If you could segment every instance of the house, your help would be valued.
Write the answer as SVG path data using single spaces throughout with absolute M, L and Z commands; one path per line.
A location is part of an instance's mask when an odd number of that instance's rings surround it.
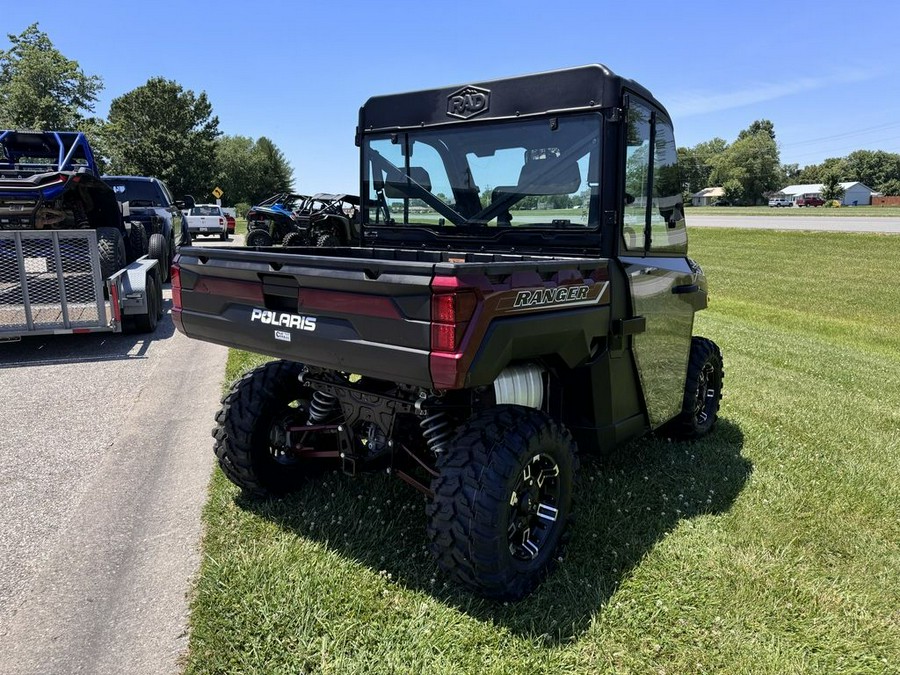
M 718 200 L 724 197 L 725 192 L 723 187 L 708 187 L 692 195 L 692 206 L 707 206 L 711 205 Z
M 874 190 L 859 182 L 842 182 L 839 184 L 844 190 L 844 195 L 842 199 L 842 204 L 847 206 L 854 205 L 869 205 Z M 799 197 L 805 195 L 811 195 L 822 197 L 822 191 L 824 187 L 822 183 L 810 184 L 791 185 L 784 188 L 778 192 L 790 197 L 793 202 Z

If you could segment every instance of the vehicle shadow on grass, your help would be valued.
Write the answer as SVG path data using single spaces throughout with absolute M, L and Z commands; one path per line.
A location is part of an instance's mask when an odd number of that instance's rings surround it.
M 532 595 L 518 603 L 500 603 L 477 598 L 442 577 L 426 549 L 424 504 L 420 495 L 385 474 L 351 478 L 335 473 L 283 500 L 256 502 L 238 497 L 237 505 L 274 521 L 287 530 L 318 542 L 379 572 L 385 573 L 399 586 L 422 591 L 472 617 L 504 627 L 518 635 L 541 638 L 548 645 L 575 640 L 589 627 L 593 617 L 612 597 L 620 584 L 656 544 L 686 519 L 728 512 L 752 472 L 752 463 L 741 455 L 744 438 L 739 426 L 722 418 L 713 434 L 699 442 L 677 443 L 655 437 L 644 438 L 601 460 L 583 454 L 573 537 L 563 564 Z

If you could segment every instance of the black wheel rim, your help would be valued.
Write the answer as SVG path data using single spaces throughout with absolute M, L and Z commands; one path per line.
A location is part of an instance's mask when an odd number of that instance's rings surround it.
M 524 561 L 531 561 L 537 558 L 551 539 L 560 522 L 559 508 L 561 493 L 559 475 L 560 471 L 559 466 L 553 458 L 544 454 L 536 454 L 525 464 L 510 495 L 507 532 L 510 552 L 514 558 Z
M 714 416 L 718 387 L 715 369 L 712 362 L 707 361 L 704 365 L 699 374 L 698 381 L 697 393 L 694 405 L 694 418 L 697 425 L 701 427 L 710 423 Z

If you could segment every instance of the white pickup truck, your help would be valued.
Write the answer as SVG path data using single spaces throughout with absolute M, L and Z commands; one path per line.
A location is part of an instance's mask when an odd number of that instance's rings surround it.
M 227 241 L 228 235 L 226 214 L 219 205 L 199 204 L 190 209 L 185 219 L 188 231 L 192 235 L 218 235 L 222 241 Z

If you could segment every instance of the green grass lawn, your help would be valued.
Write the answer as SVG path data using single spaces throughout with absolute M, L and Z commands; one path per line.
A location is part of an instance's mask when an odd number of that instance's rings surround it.
M 715 433 L 700 443 L 681 444 L 648 437 L 603 461 L 584 462 L 574 539 L 564 564 L 534 595 L 515 605 L 481 601 L 446 584 L 425 550 L 423 500 L 417 493 L 383 474 L 352 479 L 336 473 L 283 501 L 249 503 L 216 471 L 204 515 L 203 560 L 192 603 L 188 673 L 360 673 L 598 673 L 898 673 L 900 643 L 900 290 L 895 271 L 900 255 L 900 236 L 703 229 L 691 233 L 692 256 L 702 263 L 711 283 L 710 309 L 698 315 L 696 332 L 715 339 L 724 351 L 727 375 L 722 417 Z M 233 351 L 228 364 L 229 377 L 261 358 Z

